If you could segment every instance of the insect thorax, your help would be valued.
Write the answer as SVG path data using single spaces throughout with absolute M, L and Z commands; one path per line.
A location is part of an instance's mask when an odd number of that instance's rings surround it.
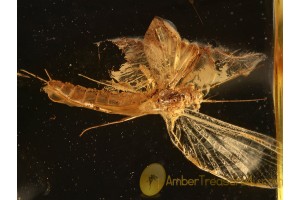
M 184 109 L 190 107 L 195 108 L 199 108 L 200 106 L 199 101 L 200 103 L 200 98 L 202 98 L 202 94 L 197 93 L 186 88 L 181 90 L 166 89 L 159 91 L 155 97 L 156 98 L 156 102 L 157 108 L 162 111 L 171 112 L 176 112 Z

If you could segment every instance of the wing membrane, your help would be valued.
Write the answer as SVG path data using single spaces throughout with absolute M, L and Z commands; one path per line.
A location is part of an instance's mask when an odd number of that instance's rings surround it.
M 168 130 L 172 141 L 182 152 L 188 159 L 201 169 L 209 172 L 230 182 L 247 184 L 248 185 L 269 188 L 273 188 L 277 186 L 277 159 L 279 150 L 277 141 L 270 137 L 236 126 L 227 123 L 213 118 L 206 115 L 189 110 L 186 110 L 184 114 L 177 119 L 174 123 L 169 119 L 166 120 L 168 125 Z
M 170 22 L 156 16 L 152 21 L 144 37 L 144 52 L 149 64 L 149 68 L 154 78 L 160 87 L 167 87 L 172 89 L 180 84 L 181 87 L 190 84 L 195 85 L 197 89 L 207 89 L 211 88 L 242 75 L 247 75 L 262 61 L 266 58 L 264 54 L 258 53 L 231 53 L 226 49 L 221 47 L 217 48 L 212 48 L 211 46 L 198 43 L 191 43 L 186 40 L 181 38 L 174 25 Z
M 148 63 L 144 51 L 143 40 L 139 38 L 127 38 L 119 38 L 108 40 L 116 45 L 122 50 L 125 55 L 126 63 L 122 64 L 119 70 L 113 71 L 111 73 L 111 78 L 117 82 L 113 84 L 118 86 L 118 88 L 123 88 L 128 91 L 132 92 L 149 91 L 154 86 L 154 82 L 150 72 L 148 68 Z
M 242 75 L 246 76 L 247 75 L 256 68 L 257 65 L 267 57 L 263 54 L 259 53 L 229 53 L 228 49 L 220 48 L 214 48 L 208 47 L 204 49 L 204 50 L 199 61 L 193 69 L 193 71 L 183 78 L 180 85 L 194 84 L 197 88 L 201 89 L 206 88 L 212 88 L 218 85 Z
M 242 75 L 248 75 L 259 63 L 265 59 L 265 55 L 260 53 L 231 53 L 226 49 L 221 47 L 215 48 L 197 43 L 191 43 L 186 40 L 181 38 L 174 25 L 170 22 L 156 16 L 152 21 L 143 39 L 139 38 L 120 38 L 109 40 L 118 46 L 124 52 L 126 61 L 118 71 L 112 71 L 111 76 L 121 88 L 125 85 L 129 91 L 144 91 L 154 87 L 161 88 L 169 88 L 173 89 L 179 86 L 194 85 L 196 89 L 209 91 L 209 89 L 230 80 Z
M 178 81 L 190 71 L 189 67 L 193 67 L 198 60 L 200 56 L 200 49 L 198 45 L 190 43 L 186 40 L 182 40 L 179 34 L 176 30 L 174 25 L 170 22 L 162 19 L 156 16 L 152 21 L 145 35 L 144 40 L 144 51 L 148 61 L 149 67 L 159 86 L 162 87 L 174 88 Z

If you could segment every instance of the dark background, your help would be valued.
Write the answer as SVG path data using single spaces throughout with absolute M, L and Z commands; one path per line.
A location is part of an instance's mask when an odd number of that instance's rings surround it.
M 46 78 L 45 67 L 54 79 L 70 82 L 90 87 L 98 86 L 77 76 L 78 72 L 97 79 L 106 79 L 110 69 L 116 69 L 124 61 L 120 51 L 109 43 L 104 43 L 100 46 L 101 60 L 98 59 L 98 48 L 92 43 L 111 38 L 126 36 L 143 36 L 154 16 L 159 16 L 173 22 L 184 39 L 225 46 L 233 50 L 240 49 L 247 52 L 252 51 L 265 53 L 269 58 L 249 76 L 231 81 L 211 91 L 210 95 L 216 95 L 213 99 L 251 99 L 268 97 L 265 102 L 203 104 L 200 111 L 221 120 L 275 137 L 273 108 L 272 103 L 273 35 L 272 0 L 195 0 L 194 4 L 202 18 L 203 24 L 199 20 L 190 3 L 186 0 L 153 0 L 149 1 L 119 0 L 77 0 L 73 1 L 61 0 L 23 0 L 18 2 L 18 69 L 25 69 Z M 78 136 L 82 130 L 90 126 L 120 119 L 118 115 L 110 115 L 80 108 L 75 108 L 60 104 L 52 103 L 44 93 L 40 92 L 41 84 L 37 79 L 18 78 L 18 198 L 23 199 L 145 199 L 139 188 L 140 174 L 149 163 L 158 162 L 164 166 L 168 175 L 173 177 L 198 178 L 199 174 L 211 179 L 216 177 L 199 169 L 189 162 L 171 142 L 168 136 L 163 119 L 159 116 L 146 116 L 132 121 L 93 130 L 82 138 Z M 276 190 L 264 189 L 245 186 L 199 186 L 192 187 L 164 187 L 156 199 L 167 199 L 276 199 Z

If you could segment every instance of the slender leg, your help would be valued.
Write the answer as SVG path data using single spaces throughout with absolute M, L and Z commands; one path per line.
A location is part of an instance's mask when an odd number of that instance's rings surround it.
M 106 86 L 112 87 L 116 89 L 117 90 L 125 91 L 129 91 L 134 93 L 138 92 L 134 90 L 128 87 L 129 86 L 121 85 L 122 84 L 112 82 L 112 84 L 99 81 L 96 80 L 81 74 L 78 74 L 78 76 L 80 76 L 96 83 Z
M 246 100 L 248 99 L 244 100 L 215 100 L 205 99 L 201 102 L 204 103 L 223 103 L 238 102 L 252 102 L 261 101 L 265 101 L 268 99 L 266 98 L 262 98 L 258 99 L 252 99 Z
M 78 76 L 80 76 L 94 82 L 102 85 L 108 86 L 112 86 L 113 85 L 109 84 L 99 81 L 96 80 L 81 74 L 78 74 Z
M 80 137 L 85 133 L 90 130 L 93 129 L 105 126 L 116 124 L 124 122 L 140 117 L 141 116 L 134 116 L 132 117 L 126 117 L 121 119 L 117 121 L 107 123 L 94 126 L 88 128 L 82 131 L 80 135 L 79 135 Z

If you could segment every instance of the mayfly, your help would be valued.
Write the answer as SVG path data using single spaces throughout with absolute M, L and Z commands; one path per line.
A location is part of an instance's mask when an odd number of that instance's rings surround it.
M 199 112 L 201 103 L 213 101 L 205 98 L 211 89 L 225 82 L 240 76 L 245 76 L 255 69 L 258 64 L 265 59 L 265 55 L 260 53 L 233 53 L 221 47 L 216 48 L 182 39 L 172 23 L 156 16 L 151 23 L 143 38 L 118 38 L 109 40 L 123 51 L 126 61 L 118 70 L 110 72 L 111 80 L 99 81 L 80 75 L 105 86 L 102 90 L 88 88 L 57 80 L 52 80 L 48 73 L 49 81 L 24 70 L 22 72 L 37 78 L 45 83 L 43 89 L 52 101 L 72 106 L 81 107 L 107 113 L 124 115 L 126 117 L 118 121 L 91 127 L 83 131 L 81 135 L 91 129 L 106 125 L 119 123 L 150 114 L 160 114 L 165 121 L 171 141 L 184 155 L 189 160 L 199 168 L 233 183 L 240 183 L 253 186 L 268 188 L 276 188 L 277 160 L 279 153 L 278 141 L 265 135 L 230 124 L 211 117 Z

